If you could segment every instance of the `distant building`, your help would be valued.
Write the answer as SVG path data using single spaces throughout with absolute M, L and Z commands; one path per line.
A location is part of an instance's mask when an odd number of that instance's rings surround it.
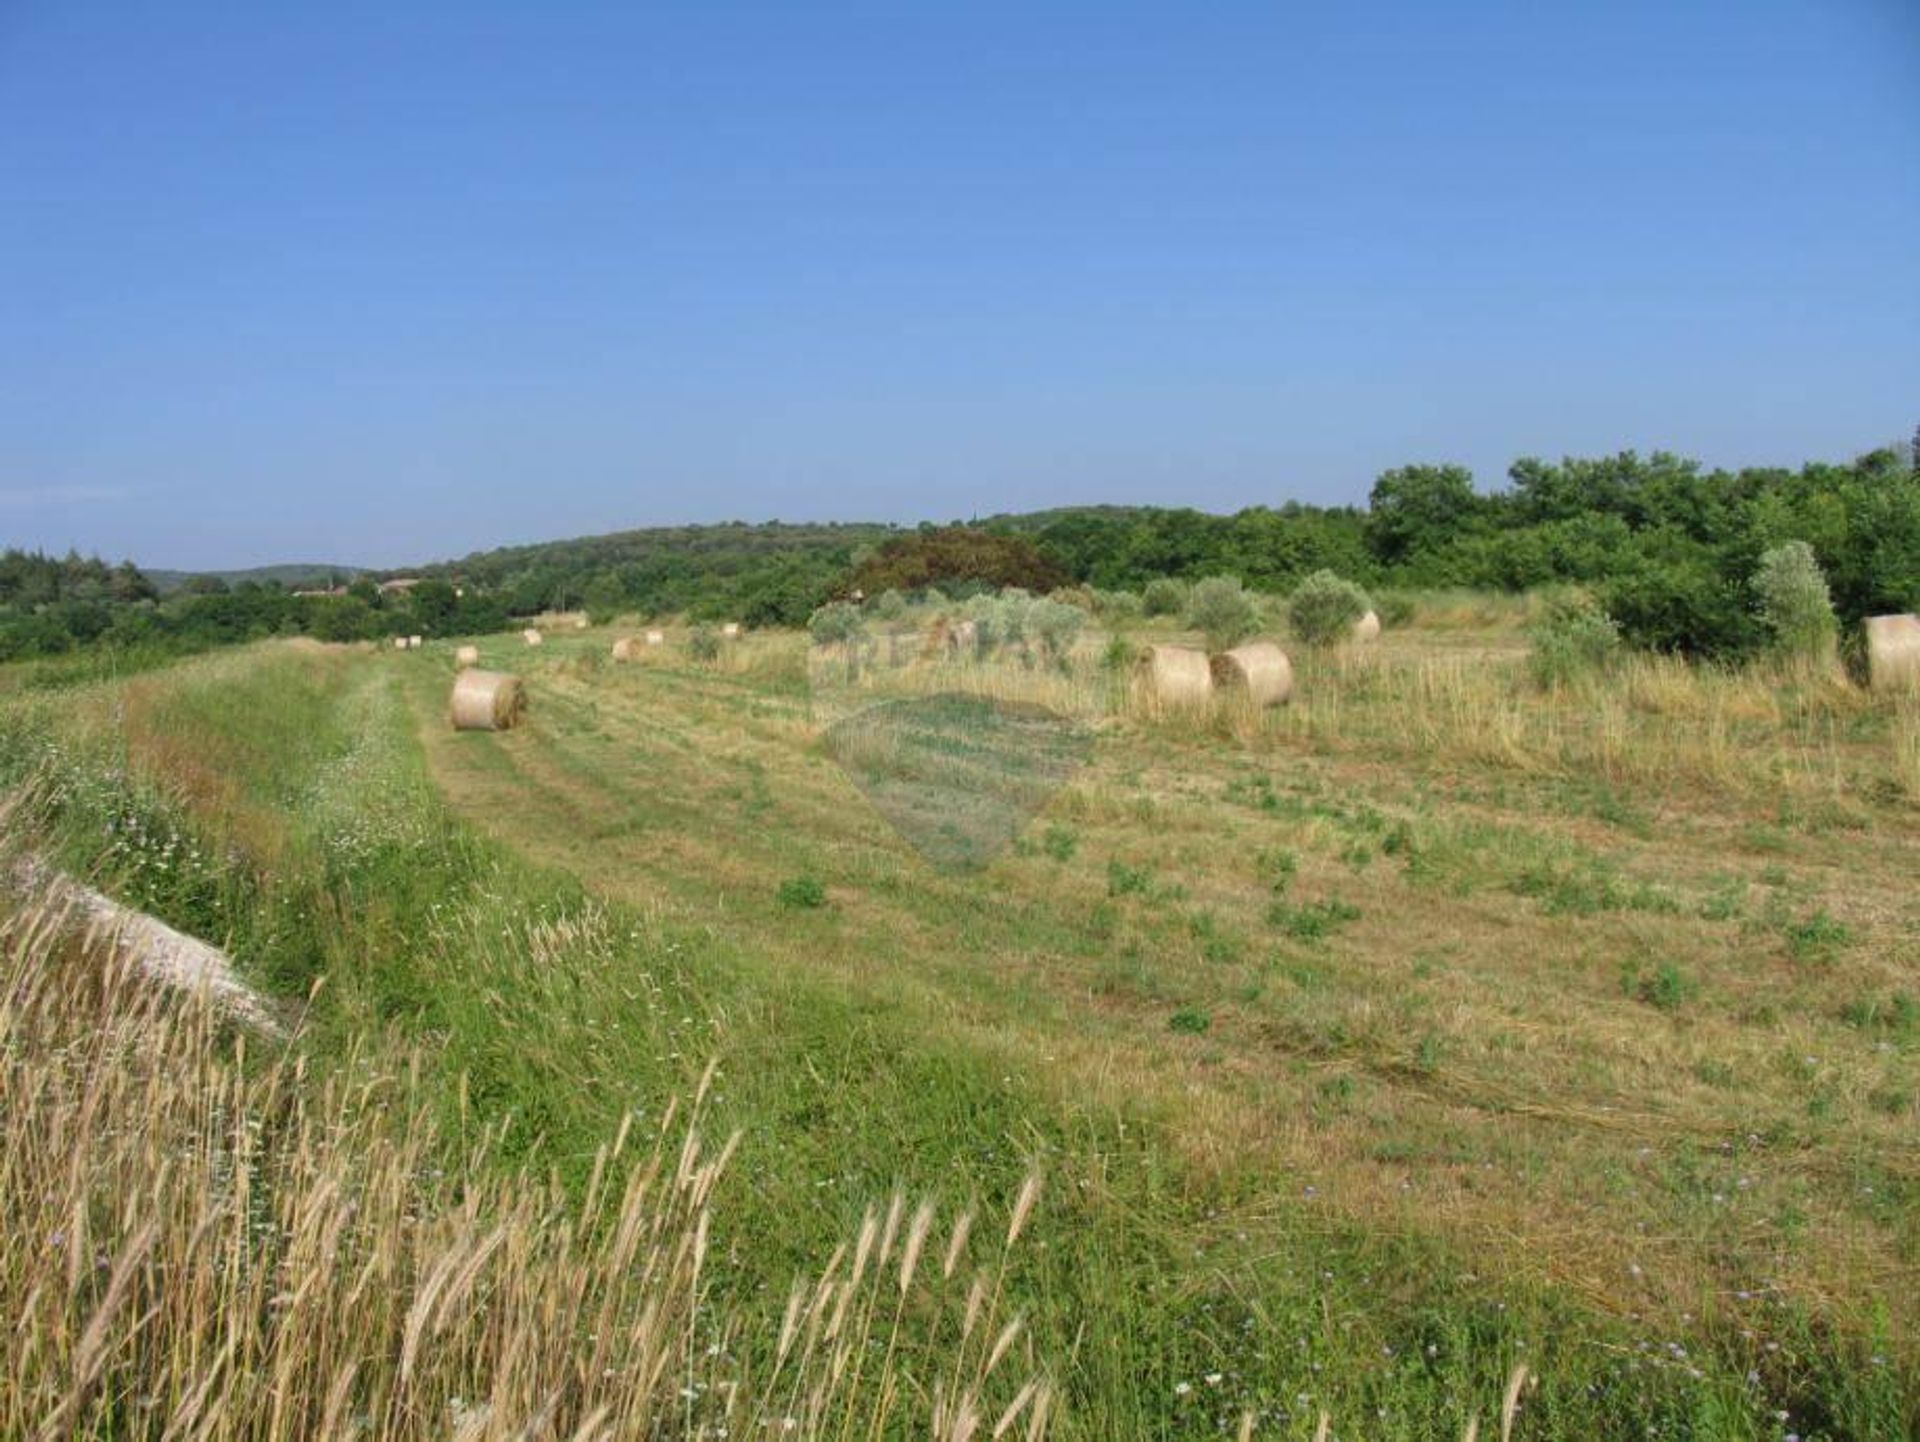
M 421 583 L 418 577 L 400 577 L 378 582 L 378 588 L 381 594 L 404 593 L 409 591 Z

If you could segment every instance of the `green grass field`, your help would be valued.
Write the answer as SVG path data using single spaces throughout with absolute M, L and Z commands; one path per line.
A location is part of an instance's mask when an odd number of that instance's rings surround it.
M 790 1288 L 894 1192 L 1002 1220 L 1031 1169 L 1044 1191 L 1005 1281 L 1024 1363 L 1057 1384 L 1056 1437 L 1135 1437 L 1312 1436 L 1324 1410 L 1339 1437 L 1450 1438 L 1494 1417 L 1516 1365 L 1530 1370 L 1515 1437 L 1906 1438 L 1920 1414 L 1920 710 L 1827 681 L 1701 672 L 1650 660 L 1574 691 L 1540 693 L 1525 678 L 1515 609 L 1462 598 L 1430 605 L 1368 658 L 1299 656 L 1296 703 L 1264 717 L 1146 719 L 1110 705 L 1098 667 L 1010 682 L 1076 718 L 1070 741 L 919 706 L 883 737 L 844 728 L 866 697 L 811 685 L 804 637 L 756 634 L 704 665 L 671 644 L 616 666 L 606 630 L 481 640 L 482 663 L 519 670 L 533 702 L 526 726 L 502 735 L 449 730 L 450 645 L 399 654 L 274 644 L 121 677 L 14 672 L 0 682 L 0 765 L 38 783 L 27 835 L 113 892 L 229 949 L 304 1022 L 296 1045 L 321 1075 L 376 1047 L 424 1047 L 418 1092 L 453 1147 L 500 1126 L 491 1163 L 589 1193 L 598 1151 L 625 1121 L 656 1119 L 715 1063 L 706 1127 L 741 1139 L 714 1201 L 710 1305 L 742 1320 L 731 1347 L 768 1348 Z

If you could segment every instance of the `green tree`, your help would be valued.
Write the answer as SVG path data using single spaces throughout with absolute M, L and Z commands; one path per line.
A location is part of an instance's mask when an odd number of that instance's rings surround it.
M 870 595 L 892 589 L 911 591 L 934 585 L 973 582 L 990 588 L 1017 587 L 1036 592 L 1050 591 L 1070 579 L 1058 563 L 1047 557 L 1027 537 L 968 526 L 954 526 L 932 529 L 887 541 L 850 573 L 841 591 L 845 595 L 857 590 Z
M 1378 478 L 1371 491 L 1366 536 L 1367 547 L 1378 560 L 1389 565 L 1399 564 L 1421 553 L 1436 551 L 1475 526 L 1482 509 L 1469 469 L 1455 465 L 1414 465 L 1387 471 Z
M 1142 614 L 1151 617 L 1180 614 L 1185 607 L 1187 596 L 1187 587 L 1181 582 L 1171 577 L 1159 576 L 1148 582 L 1141 595 Z

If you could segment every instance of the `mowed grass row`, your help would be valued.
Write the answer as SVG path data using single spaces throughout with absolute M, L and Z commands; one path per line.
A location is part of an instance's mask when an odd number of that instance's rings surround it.
M 795 650 L 753 665 L 595 669 L 593 634 L 534 656 L 535 726 L 513 737 L 449 737 L 438 728 L 447 675 L 432 659 L 249 652 L 67 699 L 33 724 L 99 717 L 91 744 L 156 780 L 146 804 L 218 854 L 236 949 L 287 990 L 326 974 L 307 1043 L 325 1052 L 386 1026 L 437 1040 L 435 1094 L 453 1127 L 513 1115 L 503 1154 L 580 1179 L 622 1115 L 657 1108 L 717 1053 L 716 1115 L 743 1127 L 741 1190 L 721 1205 L 725 1286 L 776 1311 L 787 1280 L 896 1183 L 992 1203 L 1039 1157 L 1050 1183 L 1015 1293 L 1032 1315 L 1033 1356 L 1061 1379 L 1067 1436 L 1208 1435 L 1250 1406 L 1275 1435 L 1308 1435 L 1322 1405 L 1374 1436 L 1442 1436 L 1489 1410 L 1514 1361 L 1531 1358 L 1545 1380 L 1524 1407 L 1521 1435 L 1776 1435 L 1781 1408 L 1804 1434 L 1897 1435 L 1912 1411 L 1910 1314 L 1872 1301 L 1911 1264 L 1909 1045 L 1898 1019 L 1901 915 L 1814 880 L 1860 836 L 1770 815 L 1752 880 L 1673 864 L 1700 813 L 1518 771 L 1438 777 L 1292 746 L 1117 731 L 1013 854 L 965 881 L 925 869 L 862 804 L 816 744 Z M 1778 995 L 1773 1016 L 1721 1017 L 1692 944 L 1703 936 Z M 1814 1126 L 1803 1086 L 1770 1070 L 1804 1025 L 1839 1069 Z M 1623 951 L 1649 926 L 1670 927 L 1687 975 L 1625 974 Z M 826 907 L 781 906 L 781 883 L 805 876 L 825 884 Z M 1889 810 L 1881 861 L 1911 858 L 1911 825 Z M 442 809 L 413 738 L 422 722 L 435 774 L 468 822 Z M 157 908 L 205 904 L 147 886 Z M 108 769 L 103 794 L 142 789 Z

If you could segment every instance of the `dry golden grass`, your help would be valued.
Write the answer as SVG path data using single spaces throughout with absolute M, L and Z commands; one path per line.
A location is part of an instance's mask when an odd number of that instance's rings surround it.
M 1054 1397 L 1001 1303 L 1007 1257 L 1035 1200 L 1037 1179 L 1021 1193 L 1006 1237 L 970 1245 L 970 1215 L 945 1222 L 897 1194 L 814 1276 L 796 1283 L 776 1337 L 744 1337 L 743 1329 L 770 1325 L 708 1301 L 718 1254 L 709 1208 L 735 1144 L 710 1149 L 699 1134 L 702 1099 L 645 1130 L 630 1117 L 598 1152 L 584 1198 L 571 1205 L 556 1185 L 496 1164 L 501 1129 L 487 1125 L 464 1151 L 439 1134 L 421 1095 L 420 1055 L 372 1043 L 317 1075 L 297 1048 L 252 1056 L 205 1005 L 156 992 L 125 963 L 103 961 L 67 943 L 56 911 L 28 896 L 0 922 L 0 1299 L 13 1343 L 0 1385 L 0 1435 L 46 1442 L 77 1436 L 221 1439 L 602 1439 L 708 1435 L 822 1438 L 911 1434 L 952 1442 L 980 1435 L 1043 1437 Z

